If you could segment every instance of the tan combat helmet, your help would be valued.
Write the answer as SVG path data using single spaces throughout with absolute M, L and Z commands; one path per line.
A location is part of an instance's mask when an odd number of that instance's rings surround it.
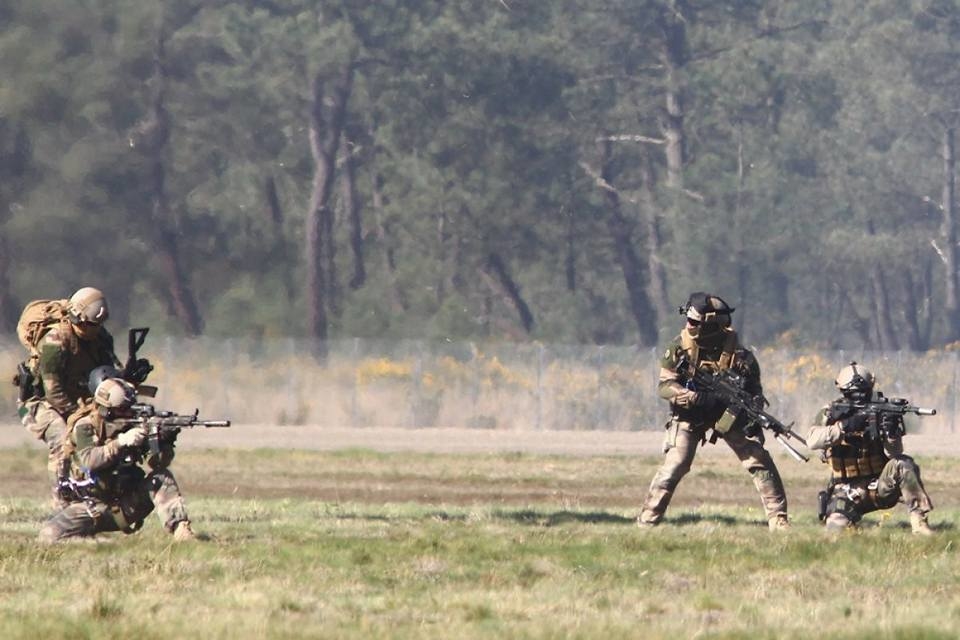
M 98 385 L 94 394 L 94 400 L 97 405 L 109 409 L 113 409 L 123 407 L 128 407 L 135 403 L 136 399 L 136 390 L 134 386 L 128 382 L 118 378 L 109 378 L 104 380 Z
M 842 394 L 846 397 L 857 397 L 868 398 L 872 392 L 875 382 L 875 377 L 867 368 L 853 361 L 849 364 L 841 368 L 836 377 L 835 384 Z
M 70 320 L 79 338 L 89 340 L 96 336 L 100 326 L 109 318 L 109 311 L 106 299 L 101 291 L 92 287 L 83 287 L 74 293 L 68 301 L 67 309 Z

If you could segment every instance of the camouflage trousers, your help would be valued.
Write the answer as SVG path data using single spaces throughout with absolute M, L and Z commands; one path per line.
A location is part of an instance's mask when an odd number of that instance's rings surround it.
M 47 402 L 43 400 L 30 400 L 23 404 L 19 412 L 22 416 L 21 421 L 28 431 L 48 446 L 48 479 L 50 483 L 51 498 L 54 509 L 64 508 L 67 504 L 59 495 L 58 486 L 59 480 L 68 476 L 69 472 L 69 461 L 63 454 L 67 427 L 65 418 Z
M 656 524 L 661 521 L 680 481 L 690 470 L 698 447 L 710 425 L 693 425 L 687 422 L 674 420 L 669 425 L 664 445 L 666 455 L 663 463 L 652 480 L 639 519 L 641 524 Z M 771 456 L 759 439 L 749 437 L 739 429 L 735 428 L 727 432 L 722 438 L 752 477 L 768 520 L 787 515 L 787 501 L 783 484 L 777 468 Z
M 922 483 L 919 467 L 911 457 L 902 455 L 891 459 L 885 464 L 879 475 L 845 481 L 836 481 L 829 491 L 824 521 L 828 529 L 840 529 L 856 525 L 866 513 L 891 508 L 902 500 L 910 512 L 918 512 L 924 515 L 933 509 L 933 504 Z
M 51 517 L 42 527 L 39 536 L 41 542 L 51 543 L 74 537 L 89 537 L 98 533 L 120 531 L 131 533 L 139 529 L 146 517 L 155 510 L 167 531 L 172 533 L 179 522 L 189 520 L 184 501 L 175 477 L 169 469 L 162 468 L 151 471 L 140 479 L 114 500 L 107 501 L 90 498 L 86 500 L 72 502 Z

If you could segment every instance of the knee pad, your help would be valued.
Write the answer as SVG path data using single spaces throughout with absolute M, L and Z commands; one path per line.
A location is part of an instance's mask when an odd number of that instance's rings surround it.
M 862 519 L 862 515 L 856 504 L 847 497 L 833 495 L 827 503 L 825 523 L 829 529 L 832 523 L 836 526 L 839 520 L 836 516 L 843 518 L 846 522 L 843 526 L 849 525 L 856 525 Z

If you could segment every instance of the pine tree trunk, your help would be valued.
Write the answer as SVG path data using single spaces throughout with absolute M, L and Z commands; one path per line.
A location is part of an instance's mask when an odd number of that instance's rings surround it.
M 683 186 L 683 170 L 685 151 L 684 113 L 682 99 L 682 84 L 679 77 L 687 61 L 686 20 L 676 2 L 671 0 L 670 6 L 662 8 L 659 25 L 663 38 L 661 58 L 666 73 L 665 102 L 665 117 L 663 125 L 667 171 L 667 187 L 680 190 Z
M 150 167 L 152 209 L 151 214 L 152 242 L 165 282 L 168 309 L 179 321 L 188 335 L 199 335 L 203 329 L 203 321 L 181 260 L 175 222 L 172 217 L 166 185 L 166 173 L 165 156 L 169 140 L 170 118 L 165 106 L 166 71 L 165 67 L 166 59 L 165 52 L 166 32 L 161 23 L 154 54 L 154 74 L 155 92 L 149 115 L 139 126 L 140 150 L 147 155 Z
M 20 306 L 14 299 L 11 292 L 9 279 L 10 259 L 7 242 L 5 237 L 0 236 L 0 322 L 2 322 L 4 328 L 11 332 L 15 330 L 18 319 L 21 311 Z
M 353 262 L 353 274 L 349 281 L 350 288 L 356 290 L 363 286 L 366 282 L 365 249 L 364 244 L 362 212 L 357 195 L 356 182 L 356 161 L 353 151 L 354 144 L 348 136 L 344 145 L 346 151 L 343 164 L 343 174 L 341 180 L 341 188 L 344 210 L 350 225 L 350 240 Z
M 619 192 L 614 188 L 604 190 L 607 206 L 606 222 L 615 249 L 617 260 L 621 268 L 630 303 L 630 309 L 638 330 L 638 341 L 641 346 L 657 346 L 658 333 L 653 310 L 646 289 L 646 281 L 642 266 L 632 243 L 632 231 L 631 226 L 623 213 Z M 600 142 L 602 162 L 601 177 L 606 184 L 613 186 L 615 182 L 612 167 L 612 155 L 611 144 L 607 138 Z
M 666 273 L 661 256 L 663 248 L 663 238 L 660 222 L 660 214 L 654 194 L 655 179 L 649 156 L 644 152 L 642 156 L 640 168 L 641 176 L 640 199 L 646 224 L 646 242 L 649 279 L 648 291 L 656 315 L 655 324 L 663 323 L 670 317 L 672 305 L 670 305 L 667 292 L 667 282 Z
M 955 194 L 955 130 L 948 127 L 944 130 L 942 152 L 944 177 L 942 198 L 943 220 L 942 230 L 944 243 L 943 256 L 945 264 L 945 280 L 946 290 L 945 301 L 947 325 L 945 339 L 947 343 L 954 342 L 960 339 L 960 281 L 958 281 L 958 267 L 957 228 Z
M 486 265 L 492 272 L 504 295 L 517 313 L 524 330 L 528 334 L 532 331 L 534 324 L 534 317 L 528 305 L 521 295 L 520 288 L 509 272 L 504 262 L 498 253 L 492 251 L 488 256 Z
M 388 203 L 388 199 L 384 194 L 384 178 L 382 174 L 377 168 L 378 151 L 376 130 L 374 129 L 370 136 L 373 141 L 373 149 L 371 153 L 370 162 L 373 178 L 371 201 L 374 228 L 373 233 L 382 255 L 383 262 L 382 266 L 387 282 L 391 307 L 396 311 L 401 312 L 406 311 L 408 304 L 403 291 L 398 285 L 395 240 L 392 236 L 392 229 L 387 219 L 385 209 Z
M 870 278 L 874 295 L 872 297 L 874 308 L 873 316 L 875 320 L 878 339 L 878 347 L 882 350 L 896 350 L 900 348 L 899 341 L 895 332 L 891 315 L 890 300 L 887 284 L 887 279 L 881 266 L 877 265 L 872 270 Z
M 333 215 L 330 202 L 335 176 L 335 164 L 353 80 L 353 64 L 349 63 L 343 68 L 327 105 L 325 87 L 327 80 L 319 73 L 313 77 L 311 84 L 312 100 L 309 127 L 309 137 L 314 166 L 311 200 L 306 219 L 306 242 L 305 253 L 307 265 L 306 293 L 308 334 L 314 341 L 312 348 L 313 356 L 320 362 L 325 362 L 328 354 L 328 315 L 330 300 L 329 252 L 333 245 L 331 237 Z

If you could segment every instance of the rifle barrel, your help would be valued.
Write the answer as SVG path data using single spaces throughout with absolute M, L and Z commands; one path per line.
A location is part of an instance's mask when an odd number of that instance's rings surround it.
M 787 439 L 781 434 L 777 433 L 774 437 L 784 448 L 791 456 L 799 462 L 808 462 L 809 458 L 801 453 L 791 445 L 789 443 Z M 789 431 L 785 433 L 793 433 Z

